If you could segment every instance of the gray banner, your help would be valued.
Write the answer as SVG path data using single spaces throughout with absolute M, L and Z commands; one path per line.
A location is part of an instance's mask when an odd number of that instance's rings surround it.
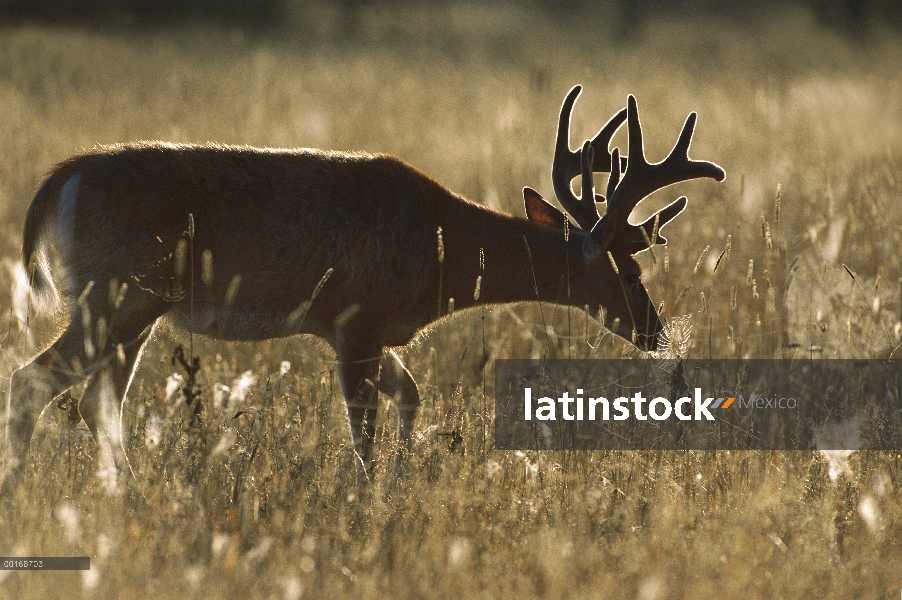
M 662 361 L 647 359 L 621 360 L 496 360 L 496 449 L 567 449 L 892 450 L 902 449 L 902 361 L 860 360 L 706 360 Z

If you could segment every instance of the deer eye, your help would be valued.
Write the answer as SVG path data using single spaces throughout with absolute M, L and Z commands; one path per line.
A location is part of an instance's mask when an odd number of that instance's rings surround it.
M 632 287 L 636 286 L 640 283 L 640 279 L 639 275 L 635 274 L 628 274 L 625 279 L 628 285 Z

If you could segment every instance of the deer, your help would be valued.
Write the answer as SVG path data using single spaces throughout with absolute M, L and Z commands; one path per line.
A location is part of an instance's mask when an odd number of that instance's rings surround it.
M 444 316 L 450 298 L 460 310 L 478 305 L 535 301 L 586 309 L 608 329 L 643 350 L 655 350 L 663 324 L 642 282 L 636 254 L 666 241 L 659 230 L 687 207 L 686 197 L 681 197 L 638 226 L 627 220 L 638 203 L 657 189 L 695 178 L 725 179 L 722 167 L 687 156 L 697 117 L 690 113 L 670 154 L 660 163 L 647 163 L 635 97 L 593 137 L 574 152 L 569 147 L 571 113 L 582 86 L 574 86 L 561 106 L 552 169 L 553 188 L 562 212 L 529 187 L 523 189 L 526 218 L 500 213 L 461 197 L 402 160 L 385 154 L 142 142 L 97 147 L 63 161 L 42 181 L 24 222 L 22 256 L 35 297 L 55 297 L 70 319 L 53 344 L 12 375 L 6 419 L 6 491 L 21 480 L 35 424 L 47 404 L 74 386 L 87 382 L 77 409 L 95 439 L 110 449 L 118 471 L 130 471 L 120 432 L 122 405 L 144 348 L 161 319 L 190 332 L 225 341 L 253 341 L 313 333 L 334 349 L 357 465 L 365 471 L 371 466 L 379 392 L 397 400 L 399 439 L 409 441 L 420 399 L 416 381 L 393 349 L 408 344 L 416 334 Z M 610 140 L 625 120 L 628 126 L 628 157 L 609 150 Z M 594 172 L 609 173 L 606 197 L 595 194 Z M 562 297 L 559 282 L 569 272 L 570 293 Z M 570 184 L 581 174 L 581 196 L 575 196 Z M 482 292 L 473 293 L 478 278 Z

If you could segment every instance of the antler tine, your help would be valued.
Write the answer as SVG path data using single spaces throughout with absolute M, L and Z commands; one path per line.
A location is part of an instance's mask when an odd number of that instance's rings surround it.
M 611 140 L 618 129 L 627 119 L 627 109 L 621 109 L 603 126 L 592 140 L 591 144 L 595 153 L 594 160 L 592 166 L 593 172 L 610 172 L 613 165 L 612 155 L 608 150 Z M 625 168 L 626 164 L 626 159 L 624 156 L 619 163 L 620 168 Z
M 639 228 L 645 229 L 648 236 L 652 235 L 656 217 L 658 222 L 658 229 L 681 212 L 687 203 L 684 196 L 654 215 L 640 226 L 629 225 L 627 221 L 630 214 L 639 202 L 653 192 L 669 185 L 692 179 L 706 177 L 721 181 L 725 178 L 725 171 L 712 162 L 692 160 L 687 156 L 697 118 L 696 113 L 691 113 L 685 122 L 677 142 L 667 157 L 659 163 L 649 164 L 645 158 L 643 138 L 635 99 L 631 94 L 628 98 L 627 112 L 629 147 L 628 167 L 622 177 L 612 188 L 609 184 L 606 215 L 618 221 L 617 231 L 618 243 L 624 244 L 623 249 L 640 251 L 648 246 Z M 658 236 L 657 243 L 666 243 L 663 237 Z M 616 179 L 612 173 L 612 182 Z
M 594 185 L 593 168 L 594 149 L 591 145 L 591 142 L 587 140 L 584 144 L 581 151 L 582 194 L 581 199 L 591 198 L 594 210 L 595 189 Z M 595 210 L 597 216 L 597 209 Z
M 552 181 L 556 197 L 564 209 L 571 214 L 581 228 L 589 231 L 598 221 L 600 216 L 595 205 L 596 201 L 604 201 L 603 197 L 581 195 L 580 199 L 574 195 L 570 186 L 572 179 L 583 171 L 583 149 L 573 152 L 569 149 L 569 138 L 570 120 L 574 103 L 581 92 L 581 86 L 577 85 L 572 88 L 564 100 L 560 113 L 552 173 Z M 589 172 L 608 172 L 611 168 L 611 155 L 608 151 L 608 146 L 613 135 L 627 117 L 625 109 L 620 111 L 610 119 L 587 145 L 593 150 Z
M 646 233 L 642 238 L 642 243 L 640 248 L 636 252 L 643 250 L 649 245 L 645 241 L 645 237 L 654 244 L 666 244 L 667 240 L 660 233 L 660 229 L 671 220 L 684 210 L 687 204 L 687 198 L 683 196 L 672 203 L 654 214 L 641 224 L 637 226 L 636 232 L 641 236 L 642 235 L 638 228 L 644 229 Z
M 621 174 L 619 151 L 616 147 L 612 152 L 611 169 L 607 189 L 607 197 L 612 197 L 617 186 L 620 180 Z
M 631 210 L 643 199 L 653 192 L 669 185 L 696 178 L 709 177 L 721 182 L 725 177 L 725 171 L 716 164 L 705 161 L 694 161 L 688 158 L 688 151 L 697 117 L 695 113 L 690 114 L 685 123 L 678 140 L 668 156 L 661 163 L 649 164 L 645 158 L 643 137 L 635 99 L 631 94 L 628 98 L 629 158 L 626 172 L 614 191 L 609 195 L 607 210 L 609 214 L 615 207 L 621 211 L 621 218 L 626 218 Z

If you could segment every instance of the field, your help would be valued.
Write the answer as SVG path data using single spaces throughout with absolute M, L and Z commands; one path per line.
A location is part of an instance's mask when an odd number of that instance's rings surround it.
M 902 35 L 875 25 L 864 39 L 849 37 L 796 8 L 734 19 L 700 16 L 649 18 L 635 32 L 605 11 L 564 11 L 453 3 L 434 7 L 365 5 L 352 17 L 324 4 L 299 5 L 287 29 L 266 33 L 191 24 L 172 28 L 112 30 L 32 24 L 0 27 L 0 395 L 7 398 L 10 374 L 54 339 L 52 316 L 30 316 L 17 269 L 25 211 L 43 176 L 59 160 L 97 144 L 143 139 L 358 150 L 396 154 L 462 195 L 502 211 L 523 215 L 522 187 L 528 185 L 553 198 L 549 176 L 559 104 L 574 83 L 584 87 L 574 113 L 572 145 L 594 133 L 633 94 L 637 97 L 651 161 L 665 157 L 690 111 L 700 114 L 691 155 L 723 166 L 726 182 L 693 181 L 655 195 L 640 207 L 646 215 L 685 193 L 690 207 L 665 230 L 670 245 L 642 258 L 648 292 L 667 317 L 691 316 L 693 356 L 868 358 L 898 356 L 902 324 Z M 174 347 L 189 341 L 180 331 L 159 331 L 146 353 L 126 403 L 129 458 L 142 477 L 138 491 L 110 495 L 88 430 L 51 403 L 37 426 L 24 485 L 0 507 L 0 556 L 90 555 L 92 571 L 43 573 L 0 571 L 0 597 L 427 598 L 810 598 L 898 598 L 902 585 L 902 454 L 861 451 L 850 456 L 804 452 L 503 452 L 492 450 L 492 362 L 499 357 L 630 357 L 635 351 L 574 310 L 524 304 L 467 311 L 440 321 L 400 354 L 418 381 L 423 401 L 405 478 L 389 492 L 392 428 L 382 431 L 374 485 L 358 487 L 332 349 L 311 336 L 237 345 L 194 338 L 207 414 L 194 425 L 172 382 Z M 625 149 L 624 131 L 613 142 Z

